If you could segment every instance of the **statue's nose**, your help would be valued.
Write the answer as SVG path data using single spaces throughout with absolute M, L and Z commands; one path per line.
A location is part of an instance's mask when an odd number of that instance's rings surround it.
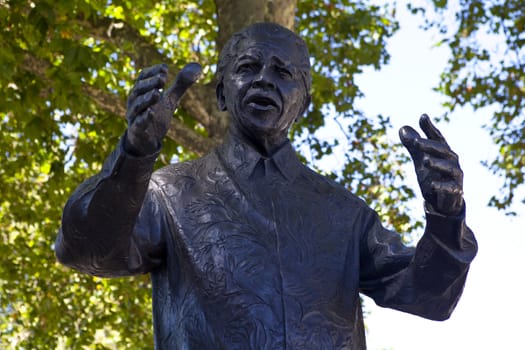
M 270 89 L 275 89 L 275 84 L 272 77 L 270 70 L 268 67 L 265 66 L 261 68 L 261 69 L 255 77 L 253 81 L 253 86 L 256 87 Z

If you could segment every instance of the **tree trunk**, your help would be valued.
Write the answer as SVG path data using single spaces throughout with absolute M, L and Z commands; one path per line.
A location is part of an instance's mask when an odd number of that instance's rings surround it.
M 221 50 L 225 43 L 234 33 L 251 24 L 259 22 L 275 22 L 293 30 L 297 0 L 252 0 L 248 1 L 244 0 L 215 0 L 217 15 L 217 20 L 219 29 L 217 43 L 218 50 Z

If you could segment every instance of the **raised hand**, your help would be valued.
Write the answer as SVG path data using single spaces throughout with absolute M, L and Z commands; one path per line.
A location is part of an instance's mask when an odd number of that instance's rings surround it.
M 459 165 L 458 156 L 453 152 L 440 132 L 432 123 L 427 115 L 423 114 L 420 119 L 419 125 L 427 137 L 427 139 L 423 138 L 410 126 L 403 126 L 399 131 L 401 141 L 408 150 L 413 160 L 418 181 L 424 198 L 432 207 L 435 211 L 445 215 L 457 215 L 463 210 L 463 173 Z
M 163 64 L 156 65 L 142 70 L 128 98 L 127 111 L 128 130 L 125 145 L 126 149 L 136 155 L 150 155 L 159 149 L 162 140 L 168 131 L 173 114 L 186 90 L 198 79 L 201 73 L 201 66 L 197 63 L 190 63 L 179 72 L 173 84 L 165 91 L 161 92 L 166 83 L 168 70 L 167 65 Z

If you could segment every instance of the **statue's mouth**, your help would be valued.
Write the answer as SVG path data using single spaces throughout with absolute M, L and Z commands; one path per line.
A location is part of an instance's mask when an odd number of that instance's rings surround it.
M 261 94 L 254 94 L 247 97 L 246 101 L 246 105 L 254 109 L 264 111 L 268 111 L 274 109 L 278 111 L 280 110 L 280 105 L 275 99 L 270 96 Z

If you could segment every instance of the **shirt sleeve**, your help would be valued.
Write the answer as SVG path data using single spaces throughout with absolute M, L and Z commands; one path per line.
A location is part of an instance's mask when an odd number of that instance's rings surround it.
M 158 153 L 144 157 L 135 157 L 125 152 L 122 144 L 124 137 L 116 149 L 107 159 L 100 173 L 81 184 L 70 197 L 63 211 L 62 224 L 55 245 L 56 258 L 63 264 L 89 274 L 105 277 L 113 277 L 145 273 L 160 265 L 164 257 L 165 245 L 163 233 L 166 227 L 166 215 L 158 186 L 150 179 Z
M 457 216 L 444 216 L 426 208 L 427 223 L 424 234 L 415 248 L 403 245 L 399 234 L 383 228 L 376 213 L 370 210 L 365 227 L 364 234 L 361 238 L 360 255 L 360 291 L 371 298 L 380 306 L 388 307 L 434 320 L 444 320 L 450 317 L 461 295 L 470 264 L 477 252 L 477 245 L 474 235 L 465 222 L 465 212 Z

